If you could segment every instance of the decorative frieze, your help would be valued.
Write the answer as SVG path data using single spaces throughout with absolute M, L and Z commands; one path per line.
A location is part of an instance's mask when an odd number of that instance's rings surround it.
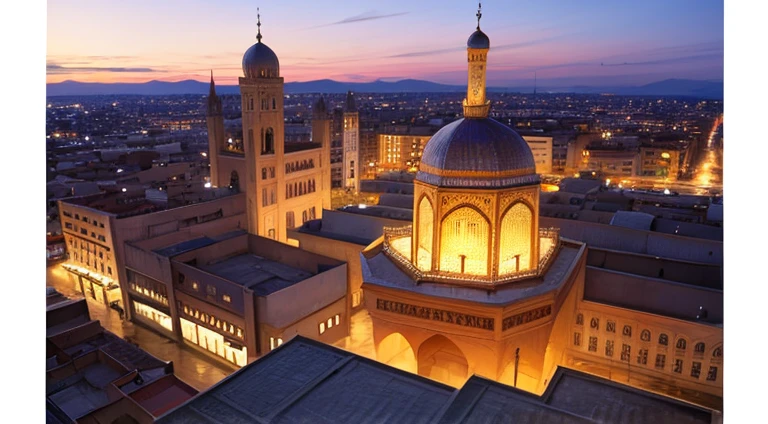
M 455 325 L 493 331 L 494 329 L 494 318 L 480 317 L 463 313 L 413 305 L 399 302 L 381 299 L 377 299 L 376 308 L 378 310 L 414 317 L 427 320 L 442 322 Z
M 541 319 L 551 315 L 552 313 L 552 304 L 530 310 L 504 318 L 502 322 L 502 331 L 503 331 Z
M 524 200 L 530 205 L 537 204 L 535 200 L 536 193 L 531 190 L 518 190 L 520 191 L 515 191 L 503 193 L 500 196 L 499 205 L 499 209 L 500 213 L 503 213 L 509 205 L 519 200 Z
M 493 200 L 492 196 L 485 196 L 470 194 L 444 194 L 439 197 L 442 205 L 442 213 L 444 214 L 449 211 L 455 206 L 466 204 L 471 205 L 482 211 L 489 220 L 493 220 Z

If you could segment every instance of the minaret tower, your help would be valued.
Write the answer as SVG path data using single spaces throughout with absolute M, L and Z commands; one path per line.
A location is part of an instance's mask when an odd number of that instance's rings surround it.
M 331 120 L 323 97 L 321 96 L 313 108 L 312 131 L 312 141 L 315 143 L 320 143 L 322 147 L 321 160 L 320 159 L 322 172 L 321 181 L 321 190 L 331 190 L 331 170 L 330 166 L 331 144 Z M 322 205 L 323 209 L 331 209 L 330 196 L 323 196 L 323 200 Z
M 212 71 L 211 76 L 209 93 L 207 101 L 207 106 L 206 119 L 208 132 L 209 150 L 208 154 L 210 166 L 210 179 L 212 186 L 219 187 L 223 183 L 228 184 L 228 181 L 219 181 L 219 153 L 224 146 L 224 141 L 225 137 L 224 130 L 224 121 L 222 111 L 222 104 L 221 99 L 217 96 Z
M 355 102 L 353 93 L 349 91 L 346 99 L 343 117 L 344 124 L 343 133 L 344 152 L 343 173 L 343 188 L 352 190 L 357 194 L 359 191 L 360 170 L 361 168 L 359 158 L 359 114 Z
M 285 228 L 279 218 L 277 199 L 285 199 L 285 186 L 277 182 L 283 180 L 285 173 L 283 164 L 284 146 L 283 79 L 279 74 L 279 62 L 275 53 L 262 42 L 260 14 L 257 14 L 257 42 L 248 49 L 244 55 L 242 64 L 244 76 L 239 78 L 242 106 L 242 124 L 245 143 L 247 210 L 249 233 L 285 241 Z
M 467 97 L 463 100 L 464 118 L 487 118 L 490 107 L 490 101 L 486 99 L 486 74 L 487 56 L 490 46 L 489 38 L 480 29 L 480 20 L 482 16 L 481 9 L 480 3 L 476 16 L 477 18 L 477 26 L 476 30 L 470 37 L 467 44 L 468 70 L 468 80 Z

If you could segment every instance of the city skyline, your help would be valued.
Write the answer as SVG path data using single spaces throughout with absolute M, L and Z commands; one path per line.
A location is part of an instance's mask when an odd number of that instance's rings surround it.
M 278 53 L 285 82 L 324 79 L 353 82 L 415 78 L 448 84 L 461 84 L 466 78 L 462 52 L 467 30 L 476 25 L 476 2 L 423 2 L 416 5 L 397 0 L 382 6 L 341 1 L 331 8 L 293 1 L 259 5 L 233 0 L 218 5 L 180 3 L 174 0 L 158 5 L 142 0 L 127 5 L 107 4 L 86 0 L 71 8 L 53 0 L 48 6 L 48 19 L 46 81 L 125 82 L 208 80 L 212 68 L 217 82 L 234 85 L 241 72 L 242 53 L 256 41 L 256 6 L 260 6 L 263 41 Z M 493 52 L 489 57 L 488 83 L 499 86 L 530 83 L 535 77 L 542 83 L 570 85 L 579 84 L 639 85 L 670 78 L 723 80 L 723 2 L 647 2 L 640 4 L 601 4 L 597 2 L 558 5 L 548 2 L 483 3 L 482 29 L 491 35 Z

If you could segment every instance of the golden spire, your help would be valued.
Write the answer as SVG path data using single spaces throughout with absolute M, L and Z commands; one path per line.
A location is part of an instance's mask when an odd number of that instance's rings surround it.
M 478 11 L 476 15 L 477 19 L 477 30 L 480 30 L 480 20 L 482 16 L 481 9 L 481 3 L 478 3 Z
M 262 36 L 260 32 L 260 27 L 261 25 L 260 20 L 260 16 L 259 9 L 257 6 L 257 29 L 258 27 L 257 34 L 257 42 L 260 43 L 262 38 Z
M 467 95 L 463 102 L 463 109 L 465 118 L 487 118 L 490 107 L 490 101 L 486 99 L 486 73 L 487 55 L 490 44 L 488 38 L 480 29 L 480 20 L 482 16 L 481 5 L 479 2 L 477 14 L 477 29 L 469 38 L 467 47 L 468 65 L 468 76 Z

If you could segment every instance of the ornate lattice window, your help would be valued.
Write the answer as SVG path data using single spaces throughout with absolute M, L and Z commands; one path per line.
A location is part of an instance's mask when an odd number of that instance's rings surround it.
M 662 333 L 659 337 L 659 344 L 665 346 L 669 345 L 668 344 L 668 337 L 667 335 Z
M 700 377 L 701 371 L 701 362 L 695 362 L 695 360 L 692 364 L 691 373 L 691 377 L 698 379 Z
M 428 198 L 423 197 L 419 203 L 418 214 L 419 223 L 418 226 L 418 242 L 417 265 L 421 270 L 431 270 L 433 236 L 434 218 L 433 208 Z
M 611 357 L 613 356 L 614 348 L 614 341 L 610 340 L 606 340 L 605 351 L 605 355 L 609 357 Z
M 533 215 L 531 209 L 523 203 L 516 203 L 505 213 L 501 221 L 500 236 L 499 269 L 499 274 L 501 275 L 529 269 L 533 266 L 531 253 L 532 229 Z
M 452 212 L 444 220 L 441 227 L 440 258 L 440 270 L 444 271 L 476 275 L 488 275 L 488 248 L 490 240 L 489 224 L 484 216 L 470 207 L 462 207 Z
M 638 353 L 637 362 L 637 363 L 641 365 L 647 365 L 648 349 L 640 349 Z

